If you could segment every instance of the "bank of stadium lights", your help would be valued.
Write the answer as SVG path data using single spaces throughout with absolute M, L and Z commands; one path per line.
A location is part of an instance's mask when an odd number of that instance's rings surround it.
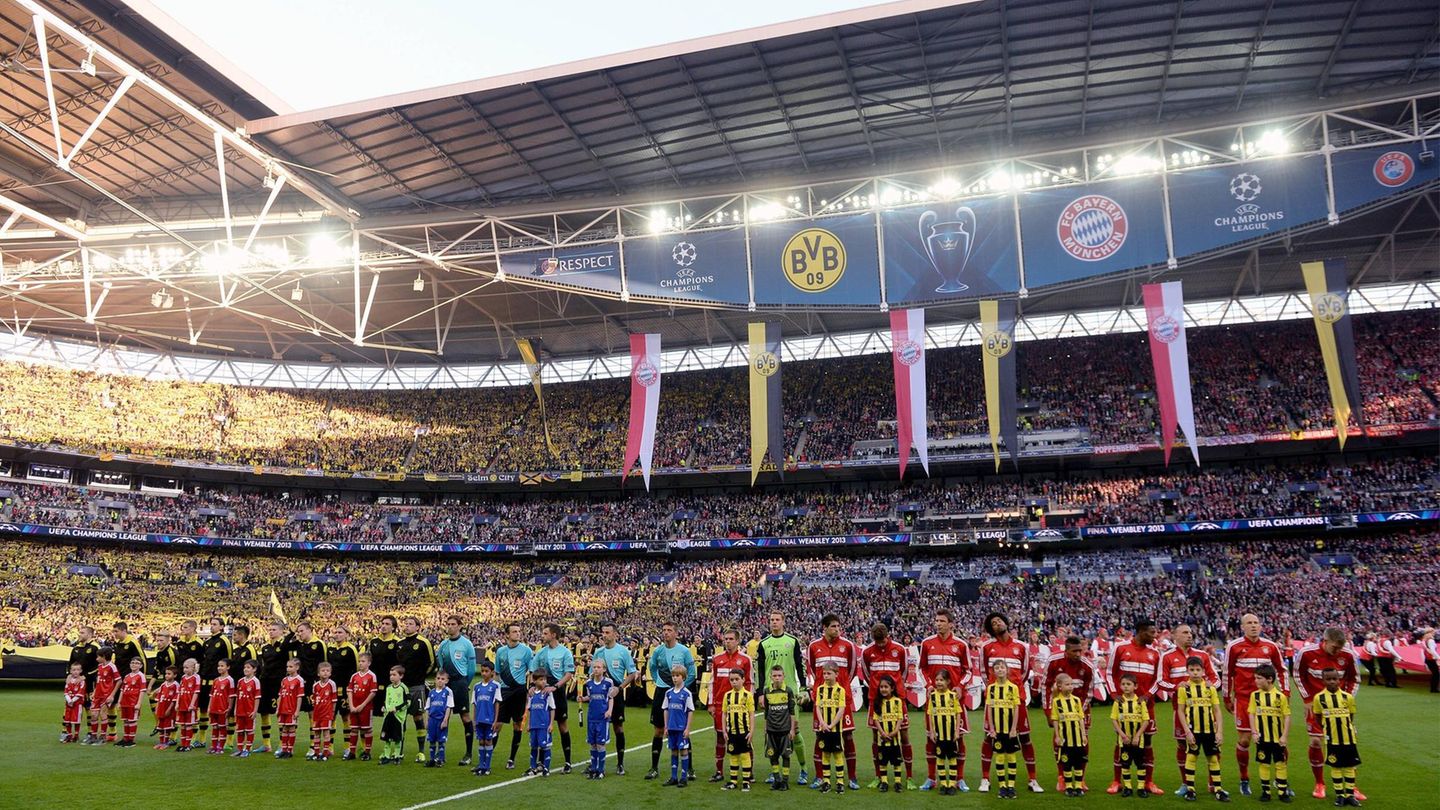
M 1183 151 L 1171 153 L 1169 160 L 1171 168 L 1183 166 L 1188 166 L 1201 165 L 1209 162 L 1214 158 L 1210 153 L 1193 150 L 1185 150 Z
M 680 230 L 691 221 L 691 216 L 687 214 L 670 215 L 664 209 L 651 209 L 647 222 L 647 230 L 653 234 L 658 234 L 668 230 Z
M 343 263 L 350 258 L 350 252 L 346 246 L 342 246 L 341 241 L 344 236 L 321 233 L 311 237 L 307 244 L 307 257 L 312 265 L 330 265 Z
M 1288 153 L 1291 148 L 1291 144 L 1283 132 L 1277 129 L 1264 131 L 1256 140 L 1238 141 L 1231 144 L 1231 151 L 1238 153 L 1245 157 L 1257 157 L 1265 155 L 1282 155 Z

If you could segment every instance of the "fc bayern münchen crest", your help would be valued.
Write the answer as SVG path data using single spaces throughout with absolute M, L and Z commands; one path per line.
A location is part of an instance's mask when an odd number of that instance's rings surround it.
M 923 347 L 916 341 L 910 339 L 906 339 L 897 346 L 895 351 L 897 359 L 905 366 L 912 366 L 919 362 L 923 355 Z
M 1399 151 L 1391 151 L 1381 155 L 1376 161 L 1373 167 L 1373 174 L 1376 181 L 1385 186 L 1393 188 L 1403 185 L 1413 177 L 1415 168 L 1413 160 L 1409 154 Z
M 1172 343 L 1180 337 L 1181 331 L 1181 325 L 1179 321 L 1167 313 L 1159 316 L 1150 326 L 1150 333 L 1159 341 L 1166 344 Z
M 1013 336 L 1008 332 L 1001 330 L 997 330 L 985 335 L 983 346 L 987 353 L 997 358 L 1003 358 L 1013 349 Z
M 1086 195 L 1075 200 L 1064 208 L 1057 222 L 1057 237 L 1062 247 L 1073 257 L 1082 261 L 1101 261 L 1115 254 L 1124 244 L 1128 231 L 1128 218 L 1123 208 L 1112 199 L 1099 195 Z
M 636 381 L 641 385 L 647 388 L 656 384 L 659 379 L 659 370 L 651 360 L 649 356 L 645 356 L 637 365 L 634 374 Z
M 673 247 L 671 255 L 672 259 L 676 265 L 682 268 L 687 268 L 694 264 L 698 257 L 698 250 L 694 244 L 686 241 L 677 242 Z
M 1321 322 L 1333 324 L 1345 316 L 1347 308 L 1344 300 L 1341 296 L 1334 293 L 1327 293 L 1315 297 L 1314 302 L 1315 315 Z

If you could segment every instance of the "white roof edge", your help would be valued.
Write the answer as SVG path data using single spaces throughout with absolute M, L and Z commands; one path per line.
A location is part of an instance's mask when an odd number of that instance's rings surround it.
M 549 66 L 329 106 L 301 112 L 291 111 L 273 116 L 247 121 L 246 128 L 250 134 L 261 134 L 295 126 L 474 93 L 671 57 L 740 44 L 947 7 L 975 3 L 981 0 L 894 0 L 886 3 L 663 44 Z M 134 4 L 145 0 L 130 0 Z
M 293 114 L 296 110 L 277 95 L 221 54 L 193 32 L 167 14 L 149 0 L 124 0 L 126 5 L 172 39 L 185 50 L 199 58 L 261 103 L 282 115 Z

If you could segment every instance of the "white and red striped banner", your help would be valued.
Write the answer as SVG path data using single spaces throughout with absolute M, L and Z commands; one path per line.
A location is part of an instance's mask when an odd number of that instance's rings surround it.
M 923 468 L 928 476 L 928 430 L 926 390 L 924 309 L 895 310 L 890 313 L 893 364 L 896 390 L 897 424 L 897 442 L 899 457 L 899 475 L 903 480 L 912 444 L 916 450 Z
M 642 475 L 647 491 L 650 487 L 650 479 L 655 439 L 661 377 L 661 334 L 631 334 L 630 339 L 632 368 L 631 379 L 631 401 L 629 427 L 624 462 L 624 477 L 627 478 L 637 460 L 641 463 Z
M 1147 314 L 1149 343 L 1156 379 L 1156 393 L 1161 416 L 1162 437 L 1165 462 L 1168 466 L 1177 423 L 1198 466 L 1199 462 L 1196 439 L 1181 281 L 1143 285 L 1143 297 Z

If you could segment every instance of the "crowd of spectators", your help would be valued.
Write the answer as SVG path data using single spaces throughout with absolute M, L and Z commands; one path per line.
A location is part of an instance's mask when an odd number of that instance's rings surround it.
M 230 464 L 317 468 L 337 472 L 371 471 L 496 472 L 619 468 L 625 443 L 629 385 L 624 378 L 547 385 L 544 421 L 530 386 L 398 391 L 286 390 L 142 379 L 0 362 L 0 440 L 23 444 L 56 445 L 92 453 L 125 452 Z M 1203 437 L 1327 428 L 1331 424 L 1331 404 L 1312 324 L 1300 321 L 1195 328 L 1188 335 L 1197 427 Z M 1016 347 L 1021 429 L 1087 428 L 1095 445 L 1156 442 L 1159 427 L 1145 335 L 1127 333 L 1026 342 Z M 892 361 L 884 354 L 788 363 L 783 372 L 785 455 L 790 460 L 827 461 L 851 458 L 856 442 L 894 439 Z M 1355 316 L 1357 363 L 1365 399 L 1363 417 L 1370 425 L 1435 421 L 1440 381 L 1437 320 L 1433 309 Z M 659 414 L 655 463 L 662 467 L 695 468 L 749 464 L 749 413 L 746 368 L 728 368 L 667 374 Z M 969 346 L 932 349 L 927 358 L 931 441 L 986 432 L 980 349 Z M 544 440 L 548 424 L 554 452 Z
M 573 636 L 593 634 L 601 621 L 619 619 L 627 636 L 652 641 L 662 621 L 675 621 L 683 638 L 712 642 L 724 628 L 738 628 L 744 637 L 763 632 L 770 610 L 782 610 L 800 636 L 815 635 L 819 616 L 832 611 L 842 616 L 845 634 L 864 640 L 871 621 L 886 621 L 898 639 L 917 639 L 928 632 L 935 608 L 952 608 L 961 633 L 973 634 L 991 609 L 1008 613 L 1021 637 L 1068 628 L 1081 634 L 1114 633 L 1145 614 L 1164 627 L 1190 622 L 1205 639 L 1218 640 L 1238 635 L 1238 616 L 1255 611 L 1275 636 L 1311 637 L 1322 627 L 1337 623 L 1356 631 L 1410 632 L 1440 620 L 1440 564 L 1432 554 L 1440 535 L 1415 533 L 1076 551 L 1067 554 L 1059 576 L 1017 576 L 1014 571 L 1038 560 L 1015 548 L 975 557 L 754 557 L 723 559 L 477 560 L 390 560 L 218 554 L 0 541 L 0 644 L 32 646 L 72 641 L 77 627 L 125 620 L 146 639 L 187 619 L 214 615 L 255 626 L 268 620 L 272 588 L 292 622 L 304 617 L 322 629 L 342 625 L 363 638 L 374 634 L 383 614 L 414 615 L 430 635 L 438 635 L 445 615 L 462 615 L 476 643 L 495 643 L 507 621 L 520 623 L 527 638 L 536 639 L 543 623 L 556 620 Z M 959 605 L 947 580 L 895 581 L 876 575 L 884 566 L 897 564 L 950 571 L 1011 571 L 981 586 L 978 601 Z M 1153 578 L 1068 576 L 1065 572 L 1148 567 L 1152 557 L 1195 561 L 1199 570 Z M 829 587 L 803 587 L 806 576 L 829 581 Z M 1350 561 L 1341 568 L 1326 562 L 1343 553 Z
M 180 535 L 344 542 L 503 543 L 551 543 L 808 536 L 954 528 L 957 521 L 967 525 L 1003 527 L 1094 525 L 1236 519 L 1440 508 L 1440 471 L 1433 453 L 1422 452 L 1329 464 L 1293 460 L 1231 466 L 1177 467 L 1163 474 L 1139 474 L 1131 470 L 985 478 L 924 480 L 905 486 L 822 486 L 706 494 L 688 493 L 486 498 L 450 496 L 432 502 L 391 503 L 360 500 L 357 494 L 229 491 L 199 488 L 171 495 L 19 482 L 7 486 L 12 496 L 0 503 L 0 518 L 10 522 Z

